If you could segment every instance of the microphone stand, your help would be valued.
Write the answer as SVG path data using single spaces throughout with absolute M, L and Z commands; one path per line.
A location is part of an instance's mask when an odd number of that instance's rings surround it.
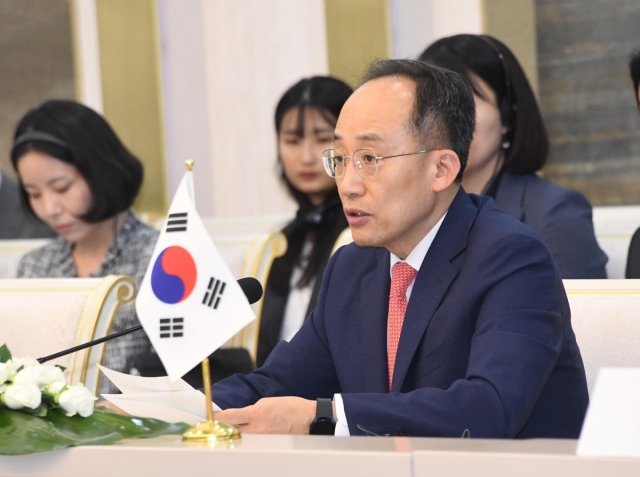
M 126 329 L 121 331 L 86 343 L 67 349 L 45 357 L 38 358 L 37 361 L 41 364 L 50 360 L 70 354 L 74 352 L 79 351 L 84 349 L 104 342 L 142 329 L 142 324 L 134 327 Z

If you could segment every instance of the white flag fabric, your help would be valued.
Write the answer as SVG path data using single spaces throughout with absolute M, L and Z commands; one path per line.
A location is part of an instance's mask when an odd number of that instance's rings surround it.
M 143 327 L 172 381 L 180 378 L 253 320 L 255 316 L 244 293 L 212 242 L 195 208 L 192 198 L 192 173 L 187 171 L 173 199 L 166 222 L 160 235 L 136 299 L 136 311 Z

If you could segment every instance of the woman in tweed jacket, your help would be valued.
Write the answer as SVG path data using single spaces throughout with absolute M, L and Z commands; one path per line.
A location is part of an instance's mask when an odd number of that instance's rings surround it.
M 143 176 L 143 167 L 139 160 L 128 151 L 104 119 L 91 109 L 71 101 L 49 101 L 27 113 L 19 123 L 14 136 L 11 160 L 20 180 L 21 192 L 32 213 L 59 233 L 58 237 L 48 244 L 25 255 L 19 263 L 18 278 L 102 277 L 111 274 L 129 275 L 140 286 L 158 236 L 157 232 L 141 222 L 130 209 L 139 190 Z M 127 371 L 126 362 L 133 354 L 150 351 L 151 345 L 143 330 L 109 342 L 106 349 L 104 365 L 118 371 Z M 114 332 L 139 324 L 133 305 L 125 305 L 119 313 L 113 326 Z M 101 392 L 114 390 L 105 378 L 100 387 Z

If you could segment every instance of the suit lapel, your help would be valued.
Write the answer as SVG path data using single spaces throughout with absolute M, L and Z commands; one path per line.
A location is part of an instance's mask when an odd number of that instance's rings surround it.
M 362 392 L 388 392 L 387 339 L 387 321 L 390 284 L 389 252 L 380 248 L 377 252 L 377 266 L 362 278 L 360 292 L 362 314 L 359 319 L 360 327 L 360 351 L 363 368 L 360 378 L 362 383 Z
M 411 294 L 404 321 L 394 368 L 392 391 L 399 392 L 401 388 L 412 360 L 434 314 L 452 282 L 458 273 L 458 269 L 454 266 L 450 262 L 466 248 L 469 233 L 477 214 L 477 208 L 461 188 L 453 202 L 420 268 Z

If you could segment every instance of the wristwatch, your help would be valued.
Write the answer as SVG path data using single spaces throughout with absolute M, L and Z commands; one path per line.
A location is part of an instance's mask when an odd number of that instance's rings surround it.
M 324 398 L 317 398 L 317 406 L 316 415 L 308 430 L 311 435 L 334 435 L 336 423 L 333 417 L 333 403 L 332 399 Z

